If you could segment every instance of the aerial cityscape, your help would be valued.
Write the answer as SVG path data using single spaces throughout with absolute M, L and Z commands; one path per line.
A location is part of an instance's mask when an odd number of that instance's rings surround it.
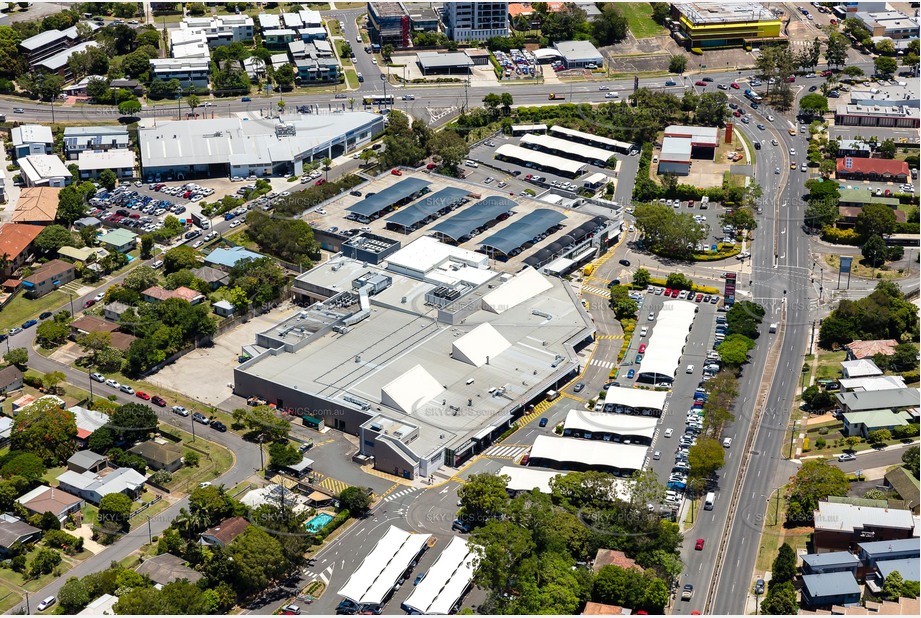
M 921 390 L 921 202 L 916 191 L 921 143 L 919 2 L 617 2 L 0 2 L 0 541 L 0 614 L 87 615 L 867 615 L 921 615 Z

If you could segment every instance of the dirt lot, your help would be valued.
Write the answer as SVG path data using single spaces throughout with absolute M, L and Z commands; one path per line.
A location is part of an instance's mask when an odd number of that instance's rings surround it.
M 277 309 L 248 321 L 217 337 L 212 347 L 197 349 L 147 379 L 152 384 L 167 388 L 215 407 L 233 394 L 227 384 L 233 384 L 233 371 L 243 346 L 254 343 L 256 333 L 267 330 L 279 322 L 294 314 L 296 307 L 288 302 Z

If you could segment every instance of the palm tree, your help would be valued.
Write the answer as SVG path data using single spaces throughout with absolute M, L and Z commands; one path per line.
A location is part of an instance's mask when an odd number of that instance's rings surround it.
M 324 168 L 326 181 L 328 182 L 328 173 L 333 163 L 333 159 L 327 157 L 322 160 L 322 164 Z
M 0 273 L 5 273 L 12 263 L 10 257 L 8 253 L 4 252 L 0 257 Z
M 354 97 L 350 97 L 348 100 L 349 105 L 350 107 L 350 111 L 354 111 L 354 107 L 355 99 Z

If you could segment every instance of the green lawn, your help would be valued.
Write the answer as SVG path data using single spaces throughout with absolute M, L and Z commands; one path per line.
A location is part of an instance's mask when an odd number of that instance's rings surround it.
M 140 513 L 129 521 L 132 530 L 137 528 L 141 525 L 146 523 L 148 517 L 153 517 L 171 506 L 169 502 L 165 498 Z M 144 501 L 149 501 L 154 496 L 145 496 Z M 140 505 L 138 502 L 138 508 Z
M 170 433 L 180 436 L 182 440 L 180 447 L 187 451 L 190 444 L 203 451 L 210 454 L 211 458 L 200 453 L 200 461 L 198 467 L 182 467 L 173 474 L 173 480 L 166 486 L 172 491 L 190 491 L 196 483 L 212 480 L 230 468 L 233 463 L 233 454 L 227 449 L 207 440 L 203 439 L 199 436 L 199 431 L 215 431 L 202 425 L 196 425 L 196 439 L 192 443 L 192 434 L 170 426 Z M 229 426 L 233 420 L 227 415 L 222 415 L 222 421 Z
M 357 75 L 355 71 L 350 69 L 346 69 L 345 73 L 347 84 L 350 89 L 357 89 L 360 85 L 358 81 Z
M 56 291 L 37 299 L 28 299 L 21 293 L 0 311 L 0 330 L 6 331 L 21 324 L 31 318 L 37 319 L 42 312 L 54 309 L 64 304 L 68 301 L 69 296 L 62 292 Z
M 22 596 L 8 587 L 0 584 L 0 612 L 6 612 L 22 600 Z
M 663 33 L 665 29 L 661 26 L 652 20 L 652 6 L 648 3 L 624 3 L 618 5 L 627 21 L 630 32 L 637 38 L 646 38 L 659 35 Z

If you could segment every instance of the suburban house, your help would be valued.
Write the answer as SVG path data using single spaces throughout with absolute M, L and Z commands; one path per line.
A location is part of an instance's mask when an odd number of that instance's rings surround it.
M 135 500 L 142 492 L 147 477 L 130 468 L 105 469 L 101 475 L 91 472 L 78 473 L 71 470 L 66 471 L 58 477 L 59 487 L 67 492 L 77 495 L 97 506 L 104 496 L 115 493 L 122 493 Z
M 51 127 L 42 125 L 32 124 L 11 128 L 11 140 L 13 144 L 13 156 L 15 160 L 25 156 L 43 154 L 50 155 L 53 151 L 54 140 Z
M 876 568 L 878 563 L 883 562 L 921 557 L 921 545 L 916 537 L 897 540 L 873 541 L 858 544 L 858 556 L 869 568 Z
M 222 300 L 213 304 L 212 307 L 213 311 L 218 315 L 222 317 L 233 317 L 234 313 L 234 305 L 228 301 Z
M 856 340 L 844 346 L 847 353 L 848 360 L 872 359 L 875 355 L 880 354 L 887 356 L 892 356 L 895 352 L 895 348 L 898 344 L 897 340 L 891 339 L 886 340 Z
M 109 421 L 109 416 L 103 412 L 87 409 L 80 406 L 73 406 L 67 409 L 74 414 L 77 428 L 77 433 L 75 440 L 80 448 L 85 448 L 91 435 Z M 86 471 L 73 468 L 69 468 L 79 472 Z M 88 451 L 80 451 L 93 454 Z
M 909 165 L 905 161 L 894 159 L 880 159 L 857 157 L 844 157 L 836 159 L 837 179 L 885 181 L 906 183 L 910 178 Z
M 126 353 L 131 345 L 131 343 L 137 338 L 133 335 L 117 331 L 110 333 L 110 343 L 112 347 Z
M 838 148 L 837 153 L 839 157 L 856 157 L 869 158 L 872 154 L 872 148 L 869 143 L 863 140 L 851 139 L 841 139 L 838 143 Z
M 45 60 L 56 55 L 77 43 L 81 37 L 76 25 L 64 30 L 53 29 L 44 31 L 21 41 L 19 45 L 31 68 Z M 91 33 L 99 29 L 98 25 L 88 21 L 82 22 Z
M 582 615 L 629 615 L 633 613 L 631 609 L 619 606 L 588 601 L 586 604 L 581 614 Z
M 26 296 L 33 298 L 39 298 L 57 289 L 63 285 L 72 281 L 76 278 L 76 272 L 73 264 L 55 258 L 39 267 L 33 274 L 23 280 L 22 284 L 26 291 Z
M 221 267 L 229 270 L 238 262 L 245 259 L 251 259 L 256 260 L 265 257 L 264 255 L 248 250 L 243 247 L 238 247 L 216 249 L 205 257 L 205 263 L 212 266 Z
M 72 173 L 57 155 L 41 154 L 35 154 L 19 158 L 18 162 L 23 182 L 28 187 L 46 186 L 53 187 L 65 187 L 72 180 Z
M 842 378 L 837 381 L 843 391 L 860 391 L 864 392 L 869 391 L 886 390 L 906 388 L 903 376 L 892 376 L 882 375 L 880 376 L 872 376 L 857 378 Z
M 9 441 L 14 423 L 13 419 L 7 416 L 0 416 L 0 446 L 5 446 Z
M 118 179 L 133 178 L 136 161 L 134 152 L 127 149 L 117 149 L 119 150 L 95 151 L 90 150 L 79 153 L 78 164 L 80 180 L 96 179 L 103 170 L 112 170 Z
M 182 466 L 182 451 L 178 446 L 166 443 L 159 443 L 149 440 L 128 449 L 128 452 L 135 454 L 143 458 L 151 469 L 156 471 L 163 470 L 170 472 L 174 472 Z
M 108 464 L 108 458 L 89 450 L 84 450 L 75 452 L 67 461 L 67 469 L 79 473 L 90 472 L 97 473 L 106 468 Z
M 626 569 L 635 568 L 642 570 L 642 567 L 639 567 L 634 560 L 626 556 L 625 552 L 615 550 L 599 548 L 596 553 L 592 568 L 595 573 L 605 566 L 612 565 Z
M 820 501 L 814 514 L 815 530 L 813 537 L 814 551 L 818 553 L 847 550 L 851 550 L 859 544 L 871 541 L 885 541 L 912 538 L 914 533 L 914 519 L 910 511 L 878 507 L 859 506 L 846 503 Z
M 887 409 L 895 411 L 919 406 L 921 392 L 916 388 L 906 388 L 904 389 L 895 389 L 861 392 L 856 391 L 836 394 L 839 408 L 845 413 L 858 412 Z
M 896 493 L 913 513 L 917 514 L 921 508 L 921 481 L 918 479 L 904 467 L 900 466 L 887 472 L 884 476 L 885 483 L 890 489 Z
M 183 286 L 181 286 L 173 290 L 168 290 L 159 286 L 152 286 L 142 292 L 142 297 L 146 302 L 155 303 L 174 298 L 185 300 L 191 304 L 197 304 L 205 300 L 205 296 L 199 292 Z
M 139 574 L 148 576 L 154 583 L 163 586 L 179 580 L 184 579 L 194 584 L 203 577 L 201 573 L 188 566 L 185 560 L 170 553 L 164 553 L 146 560 L 135 569 Z
M 0 224 L 0 256 L 7 255 L 8 265 L 0 270 L 0 276 L 5 277 L 23 265 L 32 255 L 34 251 L 34 240 L 43 228 L 39 226 L 16 223 Z
M 864 358 L 859 360 L 841 361 L 842 373 L 844 378 L 859 378 L 866 377 L 881 376 L 883 373 L 870 358 Z
M 889 409 L 878 409 L 865 411 L 846 413 L 842 415 L 843 423 L 843 436 L 859 436 L 867 439 L 871 432 L 879 430 L 892 430 L 897 427 L 908 425 L 910 417 L 907 412 L 895 412 Z
M 79 231 L 86 228 L 90 228 L 97 229 L 101 227 L 102 223 L 100 219 L 91 216 L 87 216 L 74 221 L 74 228 Z
M 105 320 L 92 315 L 84 315 L 70 323 L 71 332 L 70 337 L 75 340 L 79 337 L 86 334 L 100 332 L 111 333 L 119 328 L 119 324 L 114 324 Z
M 860 559 L 854 554 L 848 551 L 837 551 L 817 554 L 807 554 L 802 556 L 803 563 L 802 568 L 804 574 L 816 574 L 840 572 L 849 572 L 855 575 L 861 564 Z
M 13 365 L 8 366 L 0 369 L 0 393 L 4 393 L 21 389 L 23 385 L 23 372 Z
M 862 593 L 853 573 L 847 572 L 833 572 L 829 573 L 803 575 L 802 600 L 803 604 L 810 608 L 822 608 L 837 605 L 845 605 L 859 603 Z
M 58 488 L 41 485 L 18 498 L 17 502 L 32 514 L 42 514 L 46 512 L 51 512 L 57 516 L 59 520 L 63 521 L 72 513 L 76 513 L 82 509 L 85 503 L 83 499 Z
M 115 615 L 114 605 L 119 601 L 119 597 L 111 594 L 104 594 L 92 601 L 82 610 L 75 615 L 93 615 L 91 616 Z
M 12 222 L 39 225 L 48 225 L 54 222 L 58 206 L 59 193 L 61 189 L 56 187 L 33 187 L 21 189 L 20 197 L 12 217 Z
M 116 301 L 107 304 L 104 308 L 104 315 L 105 319 L 114 321 L 116 322 L 120 320 L 123 314 L 125 314 L 128 310 L 133 309 L 130 305 Z
M 81 152 L 90 151 L 103 151 L 128 149 L 130 145 L 127 127 L 123 126 L 110 125 L 106 126 L 68 127 L 64 129 L 64 152 L 67 160 L 77 160 Z
M 130 252 L 131 250 L 135 249 L 136 245 L 137 234 L 124 229 L 114 229 L 99 237 L 99 242 L 107 248 L 107 249 L 124 253 Z
M 65 258 L 77 262 L 83 262 L 87 268 L 99 268 L 96 262 L 109 254 L 107 250 L 97 247 L 89 247 L 79 248 L 68 246 L 63 246 L 58 251 L 58 257 Z
M 247 528 L 250 524 L 243 516 L 238 516 L 221 521 L 217 526 L 208 529 L 200 534 L 200 543 L 204 545 L 223 548 L 229 544 Z
M 5 556 L 9 554 L 11 548 L 18 544 L 21 545 L 34 541 L 40 538 L 42 534 L 42 530 L 34 527 L 14 516 L 7 514 L 0 514 L 0 556 Z
M 226 272 L 219 269 L 208 266 L 202 266 L 191 271 L 195 277 L 208 283 L 212 290 L 215 290 L 227 284 L 229 280 L 229 274 Z

